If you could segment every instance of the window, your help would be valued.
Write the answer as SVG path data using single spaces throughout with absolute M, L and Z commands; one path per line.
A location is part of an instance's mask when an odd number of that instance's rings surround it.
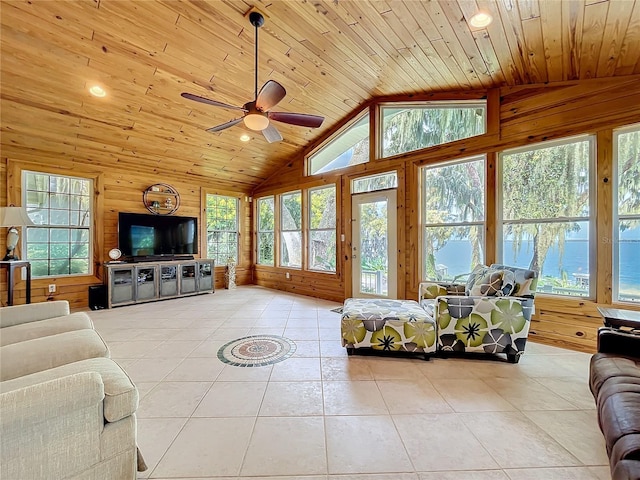
M 483 134 L 486 130 L 486 101 L 476 102 L 425 102 L 418 104 L 389 104 L 381 107 L 381 121 L 382 157 L 387 157 Z
M 613 265 L 614 279 L 613 284 L 614 300 L 629 302 L 640 302 L 640 150 L 640 124 L 616 132 L 614 144 L 616 171 L 617 209 L 615 213 L 614 236 L 614 258 Z
M 331 272 L 336 272 L 336 186 L 332 186 L 315 188 L 308 190 L 309 199 L 308 203 L 309 213 L 309 232 L 308 239 L 309 243 L 308 254 L 309 254 L 308 265 L 309 270 L 315 270 Z
M 593 139 L 589 137 L 547 144 L 501 154 L 502 236 L 502 258 L 505 263 L 535 270 L 539 272 L 538 291 L 555 294 L 588 297 L 592 284 L 590 276 L 590 231 L 591 215 L 590 182 L 593 152 Z
M 239 235 L 238 226 L 238 207 L 239 201 L 235 197 L 207 194 L 206 197 L 206 218 L 207 258 L 214 259 L 216 265 L 226 265 L 231 258 L 235 263 L 238 263 L 238 239 Z
M 275 220 L 274 216 L 275 208 L 273 196 L 258 198 L 257 204 L 258 218 L 258 237 L 257 241 L 258 259 L 257 264 L 275 266 L 274 247 L 274 234 Z
M 451 280 L 456 276 L 468 273 L 479 263 L 484 263 L 485 197 L 485 157 L 476 157 L 458 162 L 442 166 L 422 168 L 422 218 L 423 278 L 434 280 Z
M 369 161 L 369 115 L 367 109 L 366 114 L 355 120 L 355 122 L 339 133 L 331 140 L 314 153 L 308 157 L 308 170 L 310 175 L 320 174 L 354 165 L 365 163 Z
M 280 197 L 280 241 L 281 249 L 280 266 L 301 268 L 302 264 L 302 211 L 301 200 L 302 196 L 300 191 L 283 194 Z
M 93 182 L 89 179 L 34 172 L 24 170 L 22 175 L 23 187 L 23 204 L 35 226 L 26 227 L 26 257 L 31 263 L 33 277 L 39 277 L 69 275 L 86 275 L 92 273 L 91 251 L 92 239 L 92 208 Z
M 398 188 L 398 179 L 397 172 L 393 172 L 363 177 L 352 180 L 352 186 L 351 190 L 352 194 L 370 192 L 394 188 Z

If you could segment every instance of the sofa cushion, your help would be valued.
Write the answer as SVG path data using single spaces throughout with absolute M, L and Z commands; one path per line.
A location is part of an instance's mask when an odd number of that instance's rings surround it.
M 624 377 L 637 378 L 640 374 L 640 359 L 622 357 L 614 354 L 600 353 L 593 355 L 590 361 L 590 387 L 593 394 L 597 399 L 600 390 L 606 381 L 612 378 L 619 377 Z
M 83 329 L 34 339 L 0 347 L 0 381 L 8 380 L 90 358 L 101 357 L 109 357 L 109 352 L 107 346 L 95 330 L 89 329 Z
M 510 266 L 499 264 L 492 264 L 490 268 L 501 270 L 508 270 L 514 273 L 515 281 L 514 290 L 507 295 L 530 298 L 534 297 L 537 288 L 538 274 L 536 271 L 523 268 Z
M 86 329 L 92 329 L 93 325 L 89 316 L 84 311 L 72 314 L 56 317 L 48 319 L 19 324 L 13 326 L 2 328 L 0 335 L 0 346 L 8 345 L 20 342 L 71 331 Z
M 612 480 L 636 480 L 640 479 L 640 460 L 623 460 L 617 463 L 612 473 Z
M 32 385 L 53 380 L 59 378 L 84 372 L 98 372 L 104 385 L 104 417 L 109 422 L 114 422 L 131 415 L 137 410 L 139 398 L 136 387 L 128 376 L 117 363 L 110 359 L 102 357 L 84 360 L 64 365 L 6 381 L 0 383 L 0 391 L 4 393 Z

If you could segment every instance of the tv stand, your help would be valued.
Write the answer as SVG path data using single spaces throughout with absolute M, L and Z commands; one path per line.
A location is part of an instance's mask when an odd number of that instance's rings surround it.
M 105 278 L 107 289 L 107 302 L 108 308 L 119 306 L 214 292 L 214 260 L 208 259 L 197 259 L 180 257 L 180 260 L 171 260 L 164 256 L 158 261 L 135 261 L 131 263 L 108 263 L 104 265 L 106 273 Z

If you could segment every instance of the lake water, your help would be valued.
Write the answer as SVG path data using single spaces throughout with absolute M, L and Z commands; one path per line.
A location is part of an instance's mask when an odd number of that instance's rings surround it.
M 548 253 L 542 268 L 541 277 L 548 276 L 562 279 L 564 271 L 570 282 L 575 282 L 574 274 L 589 274 L 589 263 L 588 242 L 584 240 L 568 240 L 565 244 L 564 251 L 561 256 L 558 247 L 551 249 Z M 640 240 L 620 241 L 620 270 L 620 291 L 635 290 L 640 291 Z M 450 240 L 443 248 L 436 253 L 436 263 L 446 265 L 448 269 L 448 276 L 469 272 L 472 268 L 471 261 L 471 247 L 468 242 L 460 240 Z M 503 254 L 504 264 L 524 267 L 528 267 L 532 254 L 532 242 L 524 242 L 518 252 L 514 252 L 512 241 L 506 241 L 503 248 Z

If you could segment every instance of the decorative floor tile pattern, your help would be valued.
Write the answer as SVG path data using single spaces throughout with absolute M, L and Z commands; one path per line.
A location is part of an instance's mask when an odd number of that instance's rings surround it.
M 333 302 L 250 286 L 200 296 L 87 312 L 111 349 L 112 355 L 139 385 L 141 397 L 138 413 L 138 443 L 150 469 L 138 477 L 159 480 L 550 480 L 609 480 L 605 446 L 596 424 L 595 405 L 587 384 L 589 355 L 530 342 L 519 364 L 477 359 L 430 359 L 365 356 L 348 357 L 340 344 L 340 316 L 332 311 L 341 307 Z M 252 335 L 284 336 L 299 345 L 298 352 L 281 361 L 257 368 L 243 368 L 219 361 L 219 349 L 232 341 Z
M 260 367 L 280 362 L 286 359 L 295 353 L 297 348 L 295 343 L 287 338 L 274 335 L 263 334 L 259 334 L 237 339 L 227 343 L 218 350 L 218 359 L 223 362 L 234 366 L 243 367 Z

